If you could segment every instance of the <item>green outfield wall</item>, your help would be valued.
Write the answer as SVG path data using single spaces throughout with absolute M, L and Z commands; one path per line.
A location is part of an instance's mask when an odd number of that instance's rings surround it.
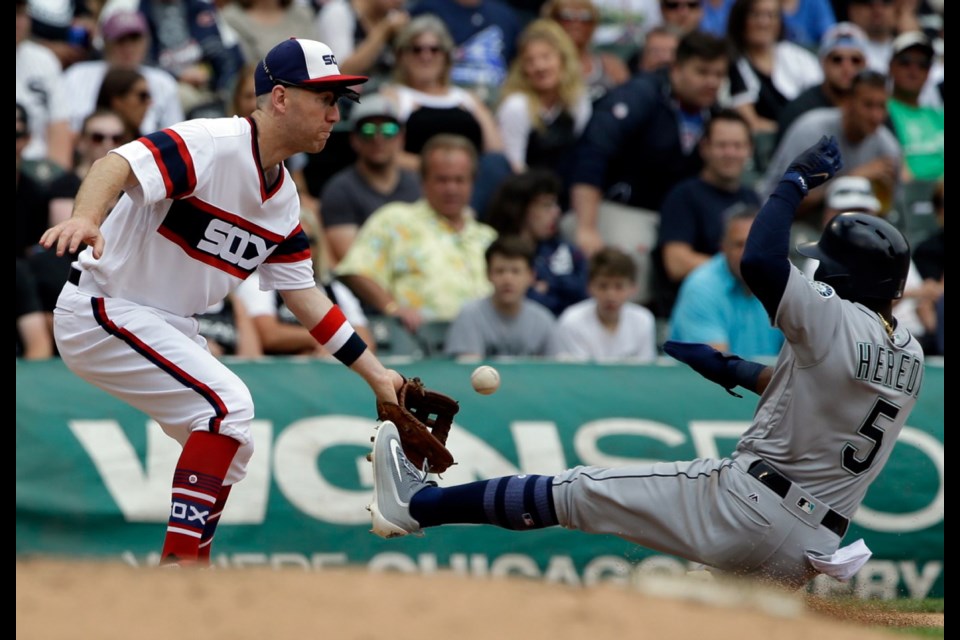
M 572 584 L 631 581 L 648 572 L 684 573 L 688 563 L 614 538 L 556 529 L 519 533 L 472 525 L 432 529 L 424 536 L 383 541 L 368 532 L 372 469 L 365 459 L 374 425 L 373 395 L 359 377 L 337 363 L 280 359 L 229 364 L 248 383 L 256 403 L 255 451 L 247 478 L 234 489 L 216 538 L 214 561 L 225 567 L 249 565 L 292 566 L 315 570 L 342 565 L 363 565 L 374 571 L 430 572 L 448 570 L 479 576 L 515 574 Z M 471 390 L 468 377 L 475 364 L 425 360 L 395 366 L 460 399 L 462 407 L 448 443 L 460 462 L 443 476 L 442 485 L 518 473 L 553 473 L 576 464 L 615 465 L 643 460 L 675 460 L 727 455 L 752 417 L 755 398 L 736 399 L 684 367 L 497 362 L 504 383 L 496 394 L 482 397 Z M 141 566 L 156 563 L 169 507 L 169 486 L 180 447 L 142 414 L 73 376 L 60 362 L 16 363 L 16 548 L 18 557 L 49 555 L 119 559 Z M 821 577 L 811 588 L 821 592 L 852 592 L 865 597 L 943 597 L 944 576 L 944 386 L 942 365 L 928 365 L 920 398 L 890 460 L 857 515 L 845 541 L 863 537 L 875 556 L 848 585 Z

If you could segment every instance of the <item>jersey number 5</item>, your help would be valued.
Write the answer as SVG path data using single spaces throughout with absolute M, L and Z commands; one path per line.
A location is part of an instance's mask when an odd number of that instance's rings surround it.
M 857 457 L 859 450 L 855 445 L 849 443 L 845 445 L 842 451 L 842 466 L 853 475 L 859 475 L 869 469 L 881 447 L 885 431 L 876 424 L 877 420 L 881 416 L 891 421 L 895 419 L 901 409 L 883 398 L 877 398 L 877 400 L 866 418 L 857 431 L 860 435 L 873 443 L 869 452 L 863 460 Z

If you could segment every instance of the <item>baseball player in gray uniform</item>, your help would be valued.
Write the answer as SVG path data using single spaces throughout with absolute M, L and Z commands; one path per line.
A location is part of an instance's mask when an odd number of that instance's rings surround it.
M 450 523 L 486 523 L 518 531 L 553 526 L 609 534 L 725 572 L 769 579 L 790 587 L 801 587 L 820 571 L 844 580 L 852 576 L 871 555 L 862 540 L 840 547 L 850 520 L 887 460 L 920 391 L 924 358 L 916 339 L 896 325 L 891 313 L 892 301 L 901 296 L 909 264 L 909 248 L 901 233 L 880 218 L 856 213 L 843 213 L 830 223 L 817 243 L 799 249 L 821 261 L 813 283 L 787 260 L 793 214 L 809 189 L 823 184 L 842 167 L 836 140 L 825 138 L 795 159 L 754 222 L 742 261 L 742 275 L 787 339 L 773 368 L 717 352 L 705 344 L 667 343 L 666 350 L 730 392 L 737 386 L 762 394 L 752 423 L 729 458 L 631 465 L 619 468 L 577 467 L 553 476 L 519 475 L 442 488 L 431 482 L 402 455 L 394 425 L 385 421 L 376 432 L 373 455 L 374 472 L 373 531 L 384 538 L 421 532 L 422 528 Z
M 93 165 L 80 188 L 71 218 L 45 232 L 40 243 L 61 255 L 86 243 L 57 302 L 54 326 L 56 342 L 64 362 L 75 373 L 154 418 L 168 434 L 184 446 L 173 477 L 171 511 L 161 554 L 162 564 L 207 564 L 216 526 L 233 485 L 244 477 L 253 448 L 250 425 L 255 413 L 251 394 L 242 381 L 207 349 L 195 316 L 224 298 L 256 270 L 263 288 L 278 290 L 289 308 L 320 344 L 367 382 L 379 401 L 395 402 L 401 374 L 384 368 L 353 329 L 340 309 L 315 285 L 309 242 L 301 226 L 298 192 L 282 161 L 299 152 L 320 152 L 339 118 L 338 99 L 358 97 L 350 87 L 366 81 L 365 77 L 341 75 L 332 51 L 323 43 L 292 38 L 277 45 L 260 62 L 255 73 L 257 108 L 249 118 L 199 119 L 180 123 L 119 147 Z M 108 207 L 122 194 L 107 218 Z

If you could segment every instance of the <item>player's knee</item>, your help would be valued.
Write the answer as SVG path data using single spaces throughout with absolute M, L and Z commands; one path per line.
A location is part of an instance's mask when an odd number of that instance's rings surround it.
M 235 391 L 225 402 L 225 410 L 220 419 L 220 432 L 234 438 L 244 444 L 251 441 L 250 424 L 254 418 L 255 414 L 253 399 L 249 391 L 244 387 Z

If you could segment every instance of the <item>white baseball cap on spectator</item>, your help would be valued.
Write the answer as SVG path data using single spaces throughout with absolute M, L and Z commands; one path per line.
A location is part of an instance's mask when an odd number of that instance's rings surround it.
M 865 55 L 867 46 L 868 38 L 865 32 L 858 26 L 851 22 L 839 22 L 831 27 L 822 37 L 818 53 L 821 60 L 826 58 L 838 48 L 854 49 Z
M 827 208 L 841 212 L 854 211 L 879 214 L 881 209 L 881 203 L 874 193 L 869 179 L 861 176 L 843 176 L 835 178 L 827 188 L 826 203 Z

